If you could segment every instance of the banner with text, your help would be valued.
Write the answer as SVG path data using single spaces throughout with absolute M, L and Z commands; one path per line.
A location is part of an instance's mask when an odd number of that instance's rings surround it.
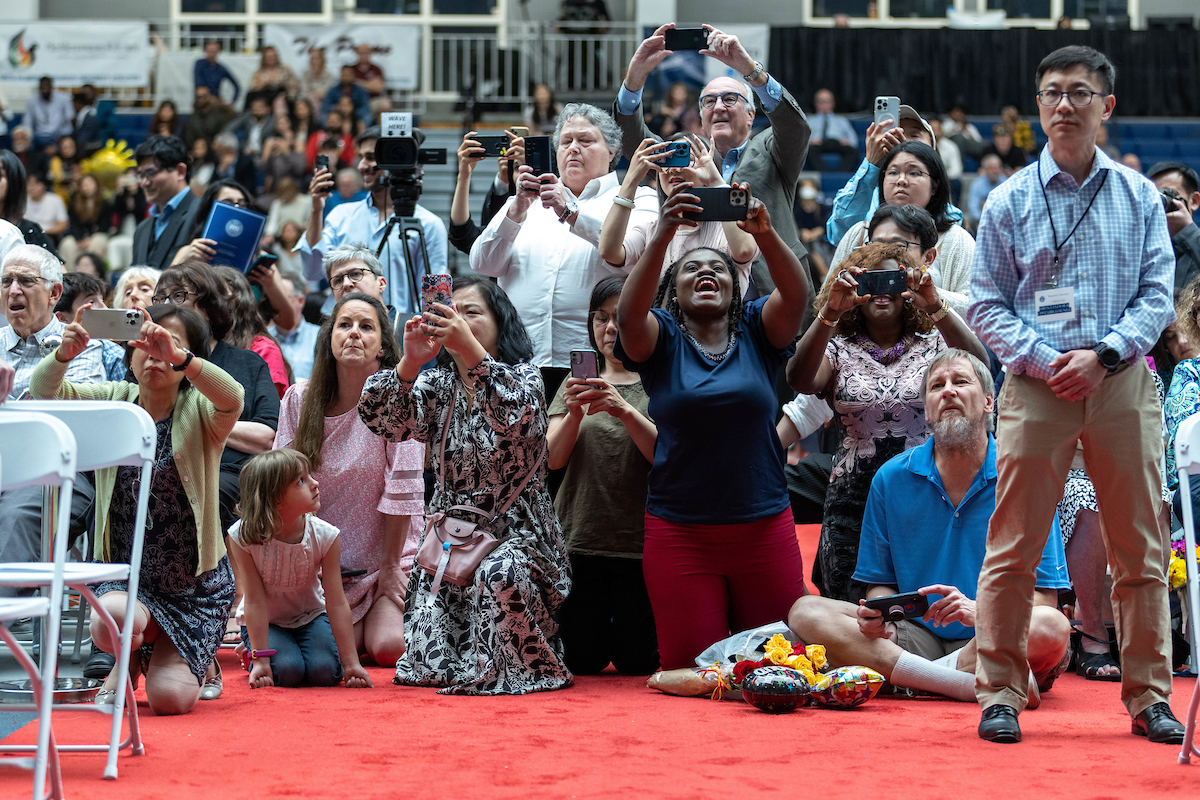
M 355 48 L 360 44 L 366 43 L 372 46 L 372 63 L 382 68 L 388 88 L 410 90 L 418 88 L 419 27 L 415 25 L 390 24 L 386 25 L 342 25 L 312 26 L 267 24 L 263 26 L 264 43 L 277 48 L 281 61 L 299 74 L 309 67 L 309 52 L 315 48 L 324 48 L 328 70 L 336 77 L 340 65 L 356 63 L 357 59 Z
M 36 84 L 42 76 L 50 76 L 57 86 L 77 86 L 87 83 L 108 87 L 149 86 L 151 49 L 148 43 L 148 22 L 123 22 L 75 21 L 61 23 L 39 22 L 0 25 L 0 42 L 7 46 L 0 60 L 0 79 L 16 83 Z

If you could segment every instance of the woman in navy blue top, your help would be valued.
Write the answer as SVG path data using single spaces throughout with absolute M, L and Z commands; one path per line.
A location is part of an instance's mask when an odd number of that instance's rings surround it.
M 663 669 L 686 667 L 710 644 L 736 631 L 784 619 L 793 600 L 807 592 L 784 475 L 784 451 L 775 432 L 777 375 L 793 351 L 806 303 L 806 284 L 801 263 L 776 232 L 762 202 L 751 198 L 747 219 L 737 225 L 754 236 L 777 288 L 767 297 L 743 303 L 733 265 L 724 253 L 703 247 L 684 254 L 659 281 L 663 258 L 684 212 L 701 210 L 688 182 L 676 187 L 661 208 L 659 224 L 647 249 L 629 275 L 617 309 L 619 333 L 615 351 L 629 369 L 639 372 L 659 431 L 649 478 L 643 568 L 657 629 Z

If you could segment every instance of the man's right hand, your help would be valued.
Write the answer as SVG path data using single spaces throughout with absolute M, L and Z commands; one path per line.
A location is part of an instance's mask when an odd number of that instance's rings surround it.
M 673 51 L 665 49 L 665 32 L 676 27 L 674 22 L 664 24 L 655 30 L 653 34 L 642 42 L 638 47 L 630 62 L 624 82 L 625 88 L 631 92 L 637 92 L 642 89 L 648 76 L 667 56 L 672 55 Z
M 892 127 L 885 129 L 872 123 L 868 128 L 866 134 L 866 158 L 872 164 L 879 166 L 889 151 L 905 140 L 905 135 L 900 127 Z
M 319 200 L 323 206 L 324 200 L 331 195 L 334 185 L 334 177 L 328 168 L 323 167 L 317 169 L 314 173 L 309 189 L 309 193 L 315 206 Z
M 1185 228 L 1189 225 L 1194 223 L 1193 217 L 1191 212 L 1183 201 L 1175 200 L 1175 209 L 1166 215 L 1168 225 L 1169 235 L 1173 238 Z
M 860 600 L 856 610 L 858 626 L 861 634 L 865 637 L 871 639 L 879 639 L 886 638 L 886 628 L 881 610 L 866 607 L 865 600 Z
M 508 214 L 511 220 L 519 224 L 523 222 L 530 206 L 536 201 L 540 199 L 541 183 L 533 172 L 533 168 L 527 165 L 521 165 L 517 171 L 517 190 Z

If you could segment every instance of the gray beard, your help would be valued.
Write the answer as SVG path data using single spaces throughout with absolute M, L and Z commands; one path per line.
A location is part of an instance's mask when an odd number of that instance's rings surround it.
M 983 419 L 970 419 L 960 415 L 953 415 L 949 417 L 944 417 L 932 425 L 935 443 L 938 448 L 961 452 L 970 451 L 978 441 L 978 435 L 983 423 Z

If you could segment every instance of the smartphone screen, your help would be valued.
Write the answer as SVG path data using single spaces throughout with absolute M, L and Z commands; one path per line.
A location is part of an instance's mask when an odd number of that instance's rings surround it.
M 665 48 L 674 51 L 699 51 L 707 48 L 708 30 L 702 28 L 676 28 L 668 30 L 664 33 Z

